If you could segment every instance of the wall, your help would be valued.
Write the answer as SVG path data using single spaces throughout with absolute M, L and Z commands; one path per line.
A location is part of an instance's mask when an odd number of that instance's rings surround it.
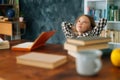
M 31 40 L 32 41 L 36 39 L 39 34 L 43 31 L 55 30 L 57 31 L 55 35 L 51 38 L 49 39 L 48 43 L 52 43 L 63 44 L 65 40 L 65 37 L 61 29 L 61 22 L 64 21 L 74 22 L 74 21 L 79 15 L 83 14 L 83 4 L 84 6 L 83 0 L 20 0 L 20 9 L 24 15 L 25 16 L 25 20 L 27 24 L 26 34 L 22 36 L 22 38 Z

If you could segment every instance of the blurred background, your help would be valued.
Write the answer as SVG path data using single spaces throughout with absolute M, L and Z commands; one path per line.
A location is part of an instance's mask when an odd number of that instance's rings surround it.
M 52 43 L 63 44 L 65 40 L 65 38 L 64 33 L 63 33 L 61 28 L 61 24 L 63 21 L 67 21 L 73 23 L 74 23 L 75 20 L 78 16 L 83 14 L 84 12 L 84 1 L 82 0 L 20 0 L 20 10 L 24 16 L 24 18 L 26 22 L 27 30 L 26 28 L 26 32 L 23 36 L 22 34 L 22 39 L 26 39 L 29 40 L 34 41 L 41 32 L 46 31 L 52 30 L 56 30 L 56 34 L 51 38 L 48 41 L 48 43 Z

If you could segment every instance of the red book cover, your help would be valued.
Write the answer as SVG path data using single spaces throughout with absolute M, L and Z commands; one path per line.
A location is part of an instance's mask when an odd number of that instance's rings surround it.
M 30 51 L 42 46 L 45 45 L 46 41 L 51 37 L 52 37 L 55 32 L 56 31 L 50 31 L 46 32 L 42 32 L 34 42 L 27 42 L 21 43 L 11 47 L 11 50 L 22 51 Z

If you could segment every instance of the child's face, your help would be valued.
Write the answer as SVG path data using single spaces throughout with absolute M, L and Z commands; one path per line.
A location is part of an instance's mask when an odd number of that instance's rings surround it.
M 92 29 L 91 28 L 89 17 L 88 19 L 86 16 L 82 16 L 77 20 L 76 25 L 76 30 L 81 33 L 83 33 Z

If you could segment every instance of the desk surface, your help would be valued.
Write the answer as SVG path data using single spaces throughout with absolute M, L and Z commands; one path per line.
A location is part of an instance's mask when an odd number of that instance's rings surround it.
M 28 66 L 17 64 L 16 63 L 16 56 L 21 55 L 26 53 L 28 52 L 20 52 L 8 50 L 0 50 L 0 77 L 5 79 L 6 80 L 120 80 L 120 68 L 115 67 L 111 64 L 110 59 L 109 57 L 103 57 L 102 60 L 103 64 L 102 68 L 98 74 L 94 76 L 88 77 L 82 76 L 77 74 L 75 67 L 75 59 L 67 54 L 67 51 L 63 50 L 63 46 L 62 45 L 54 44 L 47 44 L 47 45 L 35 50 L 35 52 L 43 52 L 47 53 L 52 54 L 67 55 L 68 57 L 68 62 L 65 64 L 52 70 L 48 69 L 39 68 L 35 67 Z M 20 41 L 14 41 L 12 44 L 12 45 L 17 43 Z

